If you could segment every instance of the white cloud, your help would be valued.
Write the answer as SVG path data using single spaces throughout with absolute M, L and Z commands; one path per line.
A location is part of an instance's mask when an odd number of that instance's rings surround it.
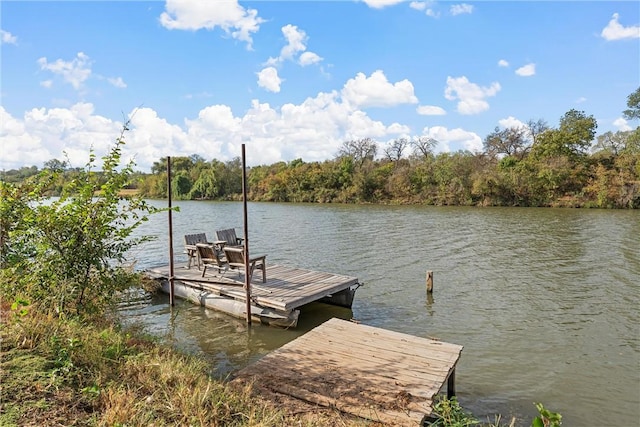
M 276 92 L 280 92 L 280 86 L 283 80 L 278 76 L 278 72 L 276 68 L 272 67 L 266 67 L 258 73 L 258 85 L 268 91 L 278 93 Z
M 621 117 L 613 121 L 613 125 L 620 131 L 628 131 L 632 130 L 632 128 L 624 118 Z
M 288 43 L 281 49 L 280 55 L 277 58 L 271 57 L 266 61 L 265 65 L 270 66 L 276 66 L 286 60 L 295 60 L 297 55 L 299 65 L 304 66 L 315 64 L 320 62 L 324 59 L 313 52 L 306 51 L 307 47 L 306 45 L 308 38 L 305 32 L 294 25 L 289 24 L 281 28 L 281 30 Z
M 64 61 L 58 58 L 55 62 L 49 63 L 46 57 L 39 58 L 37 62 L 42 70 L 46 70 L 62 77 L 64 81 L 72 85 L 77 90 L 81 88 L 83 84 L 91 75 L 91 62 L 88 56 L 82 52 L 78 52 L 77 57 L 70 61 Z
M 501 89 L 500 83 L 494 82 L 488 87 L 483 87 L 471 82 L 464 76 L 455 78 L 447 76 L 447 85 L 445 89 L 445 98 L 449 100 L 458 100 L 457 111 L 461 114 L 468 115 L 480 113 L 489 109 L 489 105 L 484 98 L 495 96 Z
M 417 98 L 414 94 L 414 88 L 412 83 L 406 79 L 393 84 L 389 82 L 384 74 L 382 70 L 377 70 L 367 77 L 362 73 L 358 73 L 355 78 L 349 79 L 344 86 L 342 90 L 342 98 L 353 105 L 359 107 L 389 107 L 401 104 L 414 104 L 418 102 Z
M 78 103 L 69 108 L 35 109 L 25 112 L 23 120 L 19 120 L 13 117 L 0 106 L 0 139 L 2 143 L 3 156 L 0 160 L 0 168 L 10 169 L 26 165 L 34 165 L 41 167 L 43 163 L 53 158 L 62 159 L 65 151 L 73 167 L 81 167 L 88 161 L 88 151 L 92 146 L 100 157 L 106 153 L 118 134 L 122 124 L 112 121 L 103 117 L 94 115 L 94 109 L 92 104 Z
M 509 62 L 503 59 L 500 59 L 498 62 L 498 66 L 503 67 L 507 67 L 509 66 Z
M 471 14 L 473 11 L 474 7 L 471 5 L 464 3 L 460 4 L 458 4 L 450 6 L 450 13 L 455 16 L 457 15 L 464 14 Z
M 188 99 L 210 98 L 213 97 L 213 94 L 209 92 L 205 91 L 197 93 L 191 93 L 184 95 L 184 99 Z
M 435 1 L 413 1 L 409 4 L 410 8 L 420 11 L 423 11 L 426 15 L 434 18 L 438 18 L 440 14 L 433 9 L 436 3 Z
M 281 28 L 281 30 L 287 41 L 287 45 L 282 48 L 280 54 L 280 60 L 293 59 L 296 54 L 300 52 L 304 52 L 306 49 L 307 34 L 294 25 L 289 24 Z
M 440 13 L 435 11 L 434 9 L 428 8 L 425 13 L 426 13 L 426 15 L 434 18 L 438 18 L 440 15 Z
M 404 0 L 361 0 L 370 7 L 373 8 L 377 9 L 381 9 L 385 7 L 394 5 L 406 1 Z
M 481 152 L 483 148 L 482 138 L 474 132 L 467 131 L 460 128 L 456 128 L 450 130 L 442 126 L 436 126 L 432 127 L 425 127 L 422 132 L 422 136 L 433 138 L 439 142 L 434 151 L 441 152 L 446 152 L 455 151 L 459 149 L 464 149 L 473 152 Z
M 602 30 L 601 35 L 604 39 L 609 41 L 625 39 L 629 39 L 640 38 L 640 26 L 633 26 L 625 27 L 619 23 L 619 13 L 614 13 L 611 19 L 606 27 Z
M 529 127 L 523 122 L 518 119 L 511 116 L 507 117 L 507 118 L 499 120 L 498 123 L 501 127 L 505 129 L 512 128 L 523 128 L 525 129 Z
M 195 117 L 185 118 L 181 125 L 170 123 L 151 108 L 141 108 L 129 114 L 131 120 L 130 129 L 125 135 L 126 144 L 123 150 L 123 159 L 135 158 L 138 169 L 148 171 L 153 163 L 166 156 L 186 156 L 196 153 L 207 159 L 230 160 L 240 155 L 241 145 L 246 142 L 248 149 L 248 161 L 250 165 L 267 164 L 301 158 L 307 161 L 320 161 L 334 157 L 345 140 L 370 137 L 382 142 L 393 136 L 410 134 L 410 128 L 400 123 L 387 124 L 373 119 L 337 90 L 307 98 L 299 104 L 286 104 L 278 108 L 253 100 L 244 115 L 236 116 L 228 105 L 213 105 L 203 108 Z M 86 164 L 89 148 L 93 146 L 99 158 L 106 153 L 121 130 L 122 124 L 94 114 L 93 104 L 80 103 L 67 108 L 29 110 L 22 118 L 14 118 L 0 106 L 0 139 L 4 155 L 0 159 L 0 169 L 10 169 L 33 164 L 39 167 L 46 161 L 55 158 L 61 159 L 64 150 L 68 153 L 74 167 Z
M 400 124 L 396 122 L 395 122 L 388 126 L 385 133 L 390 134 L 403 135 L 407 135 L 409 134 L 411 129 L 408 126 Z
M 125 88 L 128 86 L 127 85 L 120 76 L 116 78 L 107 78 L 107 81 L 115 87 L 120 88 Z
M 575 104 L 580 104 L 586 102 L 587 100 L 587 98 L 585 97 L 582 97 L 578 98 L 575 102 L 577 103 Z
M 40 84 L 41 86 L 47 88 L 51 88 L 53 85 L 53 81 L 51 80 L 43 80 L 45 81 L 41 81 Z
M 305 66 L 315 64 L 320 62 L 324 59 L 315 53 L 307 51 L 307 52 L 302 53 L 299 58 L 299 63 L 301 66 Z
M 237 0 L 217 1 L 185 0 L 166 0 L 165 10 L 160 17 L 161 24 L 168 29 L 193 30 L 206 29 L 210 30 L 219 27 L 236 39 L 246 42 L 249 49 L 252 44 L 252 34 L 257 32 L 261 24 L 266 21 L 259 17 L 256 9 L 247 9 L 239 5 Z
M 3 30 L 0 29 L 0 44 L 17 44 L 17 36 L 12 35 L 10 32 Z
M 424 105 L 422 106 L 418 106 L 416 110 L 416 112 L 420 115 L 446 115 L 446 111 L 442 108 L 438 106 Z
M 527 77 L 535 75 L 536 72 L 535 67 L 535 63 L 530 63 L 528 64 L 523 66 L 519 68 L 515 71 L 516 74 L 520 76 Z

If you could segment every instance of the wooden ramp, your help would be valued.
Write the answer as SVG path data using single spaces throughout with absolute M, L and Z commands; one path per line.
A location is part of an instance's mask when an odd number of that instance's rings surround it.
M 360 417 L 391 425 L 419 426 L 425 416 L 431 414 L 434 396 L 447 384 L 449 396 L 454 394 L 455 367 L 462 351 L 462 346 L 390 331 L 334 318 L 271 353 L 239 372 L 233 382 L 253 383 L 256 391 L 266 398 L 279 401 L 282 396 L 294 398 L 312 404 L 336 409 Z
M 348 276 L 274 264 L 267 266 L 266 282 L 262 282 L 262 275 L 260 271 L 253 273 L 251 285 L 251 301 L 258 313 L 263 313 L 265 317 L 274 318 L 281 315 L 287 318 L 280 326 L 295 326 L 300 307 L 315 301 L 322 301 L 350 307 L 355 289 L 359 286 L 357 277 Z M 184 265 L 176 265 L 174 272 L 174 280 L 179 283 L 178 296 L 212 308 L 219 306 L 227 307 L 230 302 L 238 302 L 233 310 L 220 309 L 242 318 L 246 297 L 244 286 L 244 271 L 232 271 L 208 273 L 201 278 L 202 271 L 194 267 L 188 268 Z M 162 266 L 149 269 L 145 272 L 150 277 L 167 281 L 169 277 L 169 266 Z M 163 290 L 168 291 L 168 287 L 163 286 Z

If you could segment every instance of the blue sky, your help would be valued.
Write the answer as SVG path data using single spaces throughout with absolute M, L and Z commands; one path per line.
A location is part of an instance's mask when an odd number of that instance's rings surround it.
M 197 154 L 207 159 L 229 160 L 239 155 L 244 142 L 250 166 L 291 160 L 320 161 L 334 157 L 345 140 L 372 137 L 383 149 L 392 139 L 428 136 L 439 140 L 436 151 L 481 150 L 484 137 L 496 127 L 519 126 L 529 120 L 543 119 L 554 127 L 565 112 L 576 107 L 598 120 L 598 133 L 635 128 L 638 124 L 622 119 L 627 96 L 640 86 L 640 3 L 608 1 L 498 1 L 494 2 L 366 0 L 362 1 L 231 1 L 170 0 L 134 2 L 54 1 L 3 1 L 0 5 L 1 72 L 0 83 L 0 170 L 33 165 L 41 167 L 46 160 L 68 157 L 74 167 L 85 165 L 91 147 L 101 156 L 111 147 L 126 117 L 132 120 L 125 151 L 144 172 L 160 157 Z

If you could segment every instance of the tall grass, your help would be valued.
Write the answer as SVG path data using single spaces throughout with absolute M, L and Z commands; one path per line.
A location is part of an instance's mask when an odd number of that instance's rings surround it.
M 28 311 L 20 315 L 4 303 L 0 334 L 0 350 L 2 357 L 0 376 L 0 425 L 52 425 L 139 426 L 145 425 L 272 426 L 288 424 L 283 413 L 251 397 L 249 388 L 233 389 L 226 383 L 214 380 L 207 373 L 209 369 L 201 360 L 180 353 L 142 336 L 139 332 L 123 330 L 107 322 L 87 323 L 76 320 L 64 320 Z

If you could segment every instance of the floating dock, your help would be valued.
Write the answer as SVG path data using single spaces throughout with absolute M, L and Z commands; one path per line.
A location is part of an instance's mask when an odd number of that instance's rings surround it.
M 432 412 L 433 399 L 446 384 L 449 398 L 455 394 L 455 368 L 461 354 L 462 346 L 390 331 L 334 318 L 265 356 L 253 364 L 239 371 L 233 381 L 240 384 L 253 384 L 254 389 L 261 396 L 278 403 L 284 399 L 293 399 L 317 406 L 331 408 L 359 417 L 390 425 L 419 426 Z
M 359 285 L 358 279 L 354 277 L 273 264 L 267 266 L 266 282 L 262 283 L 262 273 L 258 272 L 252 276 L 251 289 L 251 311 L 253 320 L 274 326 L 289 327 L 296 327 L 301 306 L 317 301 L 351 308 L 355 292 Z M 186 299 L 203 306 L 221 311 L 240 318 L 246 318 L 246 294 L 244 288 L 244 271 L 231 270 L 221 273 L 208 273 L 202 278 L 202 271 L 195 267 L 189 268 L 185 265 L 176 265 L 174 272 L 174 290 L 175 296 Z M 169 266 L 162 266 L 145 270 L 146 275 L 161 282 L 163 291 L 169 294 Z

